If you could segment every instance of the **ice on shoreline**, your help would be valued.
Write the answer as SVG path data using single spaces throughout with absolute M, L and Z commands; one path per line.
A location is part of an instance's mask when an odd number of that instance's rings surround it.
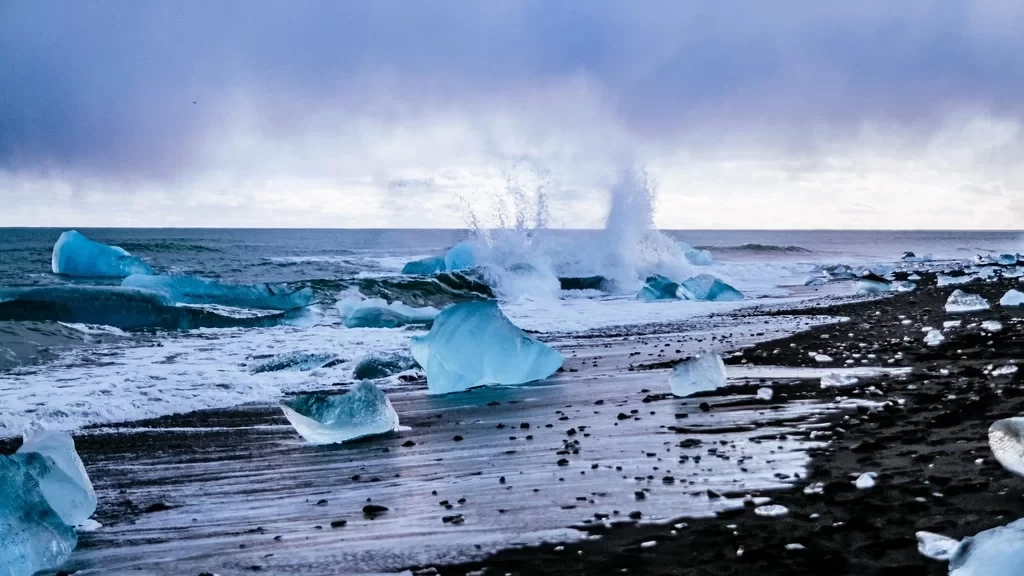
M 643 301 L 672 300 L 676 300 L 680 298 L 678 294 L 679 284 L 661 275 L 654 275 L 647 278 L 644 286 L 637 295 L 637 299 Z
M 978 311 L 989 310 L 989 303 L 982 297 L 978 295 L 966 293 L 961 290 L 957 289 L 949 297 L 945 305 L 945 309 L 947 313 L 964 313 Z
M 300 435 L 309 442 L 315 444 L 341 443 L 370 436 L 388 433 L 397 430 L 399 426 L 399 418 L 387 396 L 369 381 L 361 381 L 346 393 L 341 395 L 318 393 L 302 394 L 283 400 L 280 405 L 285 416 Z
M 949 576 L 1018 576 L 1024 572 L 1024 518 L 965 538 L 959 542 L 954 539 L 928 532 L 917 532 L 918 551 L 926 557 L 936 560 L 949 560 Z
M 1015 417 L 996 421 L 990 427 L 988 433 L 989 445 L 996 460 L 1007 470 L 1024 478 L 1024 417 Z
M 393 328 L 411 325 L 428 325 L 432 322 L 439 312 L 436 308 L 428 306 L 418 308 L 414 308 L 400 302 L 389 303 L 381 298 L 376 298 L 364 300 L 351 298 L 339 301 L 336 305 L 344 325 L 349 328 Z
M 672 393 L 676 396 L 683 397 L 699 392 L 712 391 L 727 385 L 727 379 L 724 362 L 720 356 L 714 353 L 705 353 L 705 354 L 684 360 L 673 367 L 670 380 Z

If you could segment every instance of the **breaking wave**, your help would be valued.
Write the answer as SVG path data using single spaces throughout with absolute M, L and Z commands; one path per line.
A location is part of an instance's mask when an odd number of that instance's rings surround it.
M 755 243 L 748 243 L 736 246 L 699 246 L 696 248 L 709 250 L 714 253 L 731 252 L 741 252 L 764 253 L 774 254 L 789 253 L 812 253 L 813 251 L 803 247 L 794 245 L 784 246 L 770 245 Z

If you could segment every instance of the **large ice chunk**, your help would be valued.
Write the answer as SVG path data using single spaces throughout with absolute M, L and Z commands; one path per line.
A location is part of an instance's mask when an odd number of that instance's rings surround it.
M 1017 264 L 1018 258 L 1016 254 L 1000 254 L 995 261 L 998 265 L 1008 266 Z
M 293 289 L 284 284 L 233 285 L 189 276 L 155 275 L 147 275 L 133 274 L 122 281 L 122 287 L 148 290 L 162 294 L 176 302 L 186 304 L 212 304 L 224 306 L 285 311 L 309 306 L 313 300 L 313 292 L 311 288 Z
M 448 250 L 445 256 L 444 261 L 446 270 L 451 272 L 473 268 L 479 264 L 478 260 L 479 248 L 474 242 L 466 240 L 458 243 Z
M 1011 289 L 1001 298 L 999 304 L 1004 307 L 1015 307 L 1024 306 L 1024 293 L 1014 289 Z
M 891 283 L 870 279 L 864 279 L 859 282 L 857 294 L 862 295 L 869 295 L 889 292 L 892 288 Z
M 984 298 L 978 295 L 966 293 L 961 290 L 957 289 L 950 296 L 946 303 L 945 308 L 948 313 L 962 313 L 986 310 L 989 309 L 989 304 Z
M 955 540 L 926 532 L 918 532 L 919 551 L 927 557 L 940 560 L 949 559 L 949 576 L 1019 576 L 1024 573 L 1024 518 L 1006 525 L 987 530 L 966 538 L 954 546 Z
M 141 259 L 132 255 L 120 247 L 107 245 L 93 241 L 75 230 L 63 232 L 53 247 L 51 265 L 53 273 L 71 276 L 90 277 L 124 277 L 134 274 L 152 274 L 152 268 Z
M 925 531 L 918 531 L 916 535 L 918 542 L 918 549 L 919 553 L 926 557 L 934 560 L 947 561 L 952 558 L 960 544 L 958 540 L 937 534 Z
M 433 256 L 409 262 L 405 264 L 401 272 L 402 274 L 411 275 L 418 275 L 427 276 L 446 271 L 445 257 L 436 256 Z
M 96 509 L 97 501 L 94 489 L 70 435 L 64 432 L 38 429 L 31 429 L 25 432 L 22 446 L 18 450 L 16 455 L 25 456 L 37 454 L 45 460 L 41 466 L 30 468 L 37 480 L 44 495 L 51 507 L 65 523 L 71 526 L 81 525 L 92 516 Z
M 370 355 L 363 358 L 358 362 L 353 371 L 353 378 L 361 380 L 368 380 L 384 378 L 403 371 L 408 370 L 417 366 L 416 360 L 407 354 L 395 353 L 381 353 Z
M 1014 417 L 996 421 L 990 426 L 988 434 L 990 447 L 994 456 L 1001 465 L 1009 471 L 1020 476 L 1024 476 L 1024 417 Z
M 34 474 L 30 471 L 30 467 L 48 466 L 44 457 L 35 453 L 29 456 L 0 456 L 0 576 L 27 576 L 45 569 L 53 570 L 59 567 L 69 558 L 77 543 L 77 535 L 74 529 L 63 522 L 47 501 Z
M 706 353 L 699 356 L 686 359 L 674 366 L 671 376 L 671 388 L 674 395 L 682 397 L 699 392 L 710 391 L 726 386 L 727 381 L 724 363 L 719 355 L 712 353 Z
M 730 285 L 709 274 L 701 274 L 683 281 L 679 289 L 683 296 L 689 300 L 708 301 L 731 301 L 744 300 L 744 294 Z
M 673 299 L 679 299 L 678 293 L 679 284 L 661 275 L 652 275 L 646 279 L 646 283 L 637 295 L 637 299 L 644 301 L 651 301 Z
M 409 325 L 430 325 L 439 312 L 437 309 L 429 306 L 414 308 L 399 302 L 389 303 L 382 299 L 378 298 L 363 300 L 349 298 L 338 302 L 337 306 L 344 325 L 349 328 L 394 328 Z
M 506 318 L 493 300 L 457 304 L 446 309 L 437 316 L 429 334 L 412 338 L 411 351 L 414 358 L 425 370 L 430 394 L 441 394 L 462 391 L 473 387 L 490 384 L 509 385 L 522 384 L 547 378 L 562 366 L 563 358 L 559 352 L 528 335 Z
M 371 382 L 363 380 L 343 395 L 319 393 L 300 394 L 282 401 L 281 406 L 284 414 L 299 434 L 309 442 L 315 444 L 339 443 L 369 436 L 383 434 L 397 430 L 399 426 L 399 418 L 387 396 Z

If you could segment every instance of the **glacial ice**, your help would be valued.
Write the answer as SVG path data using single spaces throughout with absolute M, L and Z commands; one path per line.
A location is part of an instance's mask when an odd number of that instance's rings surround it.
M 966 293 L 958 289 L 950 295 L 945 306 L 946 313 L 962 313 L 986 310 L 989 309 L 989 304 L 984 298 L 978 295 Z
M 754 511 L 755 515 L 762 517 L 773 518 L 783 517 L 789 515 L 789 509 L 781 505 L 763 505 L 755 508 Z
M 918 541 L 918 550 L 920 554 L 930 559 L 942 561 L 948 561 L 953 556 L 960 545 L 960 541 L 941 535 L 925 531 L 920 531 L 915 534 Z
M 683 397 L 699 392 L 712 391 L 727 385 L 727 380 L 725 366 L 720 356 L 714 353 L 706 353 L 699 356 L 686 359 L 677 364 L 673 368 L 670 381 L 672 393 L 676 396 Z
M 858 476 L 858 477 L 854 483 L 856 488 L 860 490 L 868 490 L 874 488 L 877 484 L 876 480 L 877 476 L 877 472 L 865 472 Z
M 376 298 L 364 300 L 350 298 L 338 301 L 337 306 L 344 325 L 349 328 L 394 328 L 409 325 L 430 325 L 439 311 L 435 308 L 429 306 L 414 308 L 399 302 L 387 303 L 384 299 Z
M 804 286 L 819 286 L 825 284 L 825 279 L 821 277 L 814 276 L 810 276 L 804 280 Z
M 16 452 L 16 456 L 29 457 L 36 453 L 41 459 L 38 466 L 29 467 L 39 484 L 42 492 L 51 507 L 65 523 L 71 526 L 81 525 L 92 516 L 96 509 L 97 499 L 91 482 L 70 435 L 64 432 L 39 429 L 30 429 L 24 433 L 23 444 Z
M 1003 327 L 1000 321 L 993 320 L 986 320 L 981 323 L 981 328 L 987 332 L 996 333 L 1001 331 Z
M 941 560 L 949 558 L 949 576 L 1020 576 L 1024 571 L 1024 518 L 1009 524 L 981 532 L 973 536 L 965 538 L 954 547 L 955 540 L 930 533 L 918 533 L 919 551 L 927 557 Z
M 1014 417 L 996 421 L 989 427 L 988 436 L 990 448 L 997 461 L 1007 470 L 1020 476 L 1024 476 L 1024 417 Z
M 661 275 L 653 275 L 647 278 L 644 286 L 637 295 L 637 300 L 650 301 L 674 299 L 679 299 L 677 292 L 679 288 L 679 284 Z
M 300 394 L 282 401 L 281 406 L 285 416 L 301 436 L 309 442 L 315 444 L 339 443 L 369 436 L 383 434 L 397 430 L 399 426 L 399 418 L 387 396 L 370 381 L 361 381 L 343 395 L 319 393 Z
M 1024 306 L 1024 293 L 1014 289 L 1011 289 L 1001 298 L 999 304 L 1004 307 L 1013 307 Z
M 744 296 L 740 291 L 710 274 L 700 274 L 682 282 L 679 289 L 681 294 L 689 300 L 704 301 L 732 301 L 743 300 Z
M 74 529 L 63 522 L 47 501 L 35 475 L 30 471 L 30 467 L 46 467 L 45 458 L 37 453 L 30 456 L 0 456 L 0 575 L 7 576 L 30 575 L 45 569 L 56 569 L 68 559 L 77 544 L 77 535 Z
M 384 378 L 403 371 L 408 370 L 417 366 L 415 359 L 408 355 L 399 353 L 382 353 L 366 356 L 358 362 L 353 371 L 353 378 L 360 380 L 370 380 Z
M 442 394 L 466 390 L 473 387 L 490 384 L 509 385 L 522 384 L 547 378 L 562 366 L 563 358 L 559 352 L 528 335 L 506 318 L 495 301 L 479 301 L 453 305 L 438 314 L 429 333 L 423 336 L 413 336 L 411 346 L 412 355 L 426 373 L 429 393 Z
M 709 266 L 713 264 L 713 255 L 709 250 L 703 249 L 698 249 L 694 248 L 685 242 L 679 242 L 679 246 L 682 251 L 684 256 L 689 263 L 696 266 Z
M 910 292 L 916 290 L 917 286 L 914 282 L 906 281 L 895 283 L 893 285 L 897 292 Z
M 437 273 L 446 271 L 446 263 L 444 257 L 436 256 L 432 256 L 406 263 L 403 267 L 401 273 L 407 275 L 414 275 L 429 276 Z
M 851 387 L 856 385 L 859 383 L 859 379 L 855 376 L 837 373 L 830 373 L 820 379 L 820 388 L 838 388 Z
M 940 345 L 945 339 L 945 338 L 941 331 L 932 329 L 926 335 L 924 339 L 925 344 L 932 347 Z
M 286 311 L 309 306 L 313 301 L 313 292 L 311 288 L 293 289 L 284 284 L 232 285 L 189 276 L 149 275 L 132 274 L 122 281 L 121 287 L 147 290 L 164 295 L 177 303 L 188 304 L 211 304 L 234 307 Z
M 857 278 L 850 266 L 842 264 L 838 264 L 823 268 L 827 278 L 832 281 L 841 280 L 847 280 Z
M 1000 254 L 995 261 L 999 264 L 1004 266 L 1013 265 L 1017 264 L 1018 259 L 1016 254 Z
M 466 240 L 458 243 L 449 249 L 444 258 L 445 267 L 447 271 L 452 272 L 472 268 L 478 265 L 478 257 L 479 249 L 477 245 L 471 241 Z
M 84 277 L 124 277 L 134 274 L 153 274 L 152 268 L 141 259 L 132 255 L 120 247 L 107 245 L 93 241 L 75 230 L 63 232 L 53 247 L 51 262 L 52 272 L 56 274 Z
M 865 279 L 860 281 L 857 291 L 857 294 L 864 295 L 876 294 L 888 292 L 893 288 L 890 283 L 873 280 Z
M 937 286 L 958 285 L 965 284 L 978 279 L 977 277 L 972 275 L 954 276 L 950 276 L 942 274 L 937 274 Z
M 321 368 L 338 358 L 333 354 L 327 353 L 294 352 L 277 355 L 251 366 L 249 371 L 253 374 L 288 370 L 295 371 L 308 371 Z

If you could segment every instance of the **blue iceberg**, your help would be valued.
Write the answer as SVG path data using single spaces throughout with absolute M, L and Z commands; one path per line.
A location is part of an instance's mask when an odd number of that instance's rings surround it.
M 371 382 L 361 381 L 346 393 L 341 395 L 320 393 L 301 394 L 282 401 L 281 407 L 286 417 L 300 435 L 309 442 L 315 444 L 340 443 L 364 437 L 388 433 L 397 430 L 399 426 L 399 418 L 388 397 Z
M 349 299 L 338 301 L 337 306 L 344 326 L 351 328 L 395 328 L 410 325 L 430 325 L 439 312 L 436 308 L 428 306 L 417 308 L 410 307 L 400 302 L 389 303 L 379 297 L 365 300 Z
M 148 264 L 119 247 L 106 245 L 91 240 L 75 230 L 63 232 L 53 247 L 51 263 L 53 273 L 71 276 L 90 277 L 109 277 L 120 278 L 135 274 L 153 274 L 152 268 Z
M 446 270 L 451 272 L 473 268 L 479 264 L 478 260 L 479 248 L 475 243 L 467 240 L 458 243 L 448 250 L 444 258 Z
M 430 276 L 447 270 L 446 265 L 445 258 L 438 256 L 432 256 L 425 258 L 409 262 L 404 265 L 401 273 L 407 275 L 413 275 Z
M 383 354 L 372 354 L 361 359 L 354 368 L 353 377 L 358 380 L 371 380 L 385 378 L 394 374 L 417 367 L 416 360 L 407 354 L 393 353 L 385 353 Z
M 559 352 L 526 334 L 503 315 L 495 301 L 482 301 L 455 304 L 438 314 L 428 335 L 412 337 L 411 349 L 413 357 L 425 369 L 429 392 L 433 394 L 446 394 L 488 384 L 513 385 L 546 379 L 562 366 L 563 358 Z
M 0 574 L 13 576 L 30 575 L 45 569 L 55 570 L 67 561 L 77 544 L 77 535 L 74 529 L 65 523 L 48 502 L 36 478 L 48 464 L 42 455 L 33 453 L 24 455 L 0 456 L 0 544 Z
M 647 278 L 644 286 L 637 295 L 637 299 L 644 301 L 653 301 L 660 300 L 679 299 L 678 293 L 679 284 L 661 275 L 654 275 Z
M 1000 254 L 996 260 L 995 260 L 997 264 L 1005 266 L 1016 265 L 1018 261 L 1018 258 L 1016 254 Z
M 25 432 L 23 443 L 13 458 L 22 457 L 28 459 L 38 458 L 36 465 L 29 466 L 29 470 L 35 477 L 43 494 L 50 506 L 60 517 L 65 524 L 75 526 L 84 524 L 95 512 L 97 504 L 96 494 L 83 464 L 75 448 L 74 442 L 70 435 L 64 432 L 35 429 Z
M 122 280 L 121 287 L 147 290 L 159 293 L 178 303 L 187 304 L 210 304 L 233 307 L 288 311 L 309 306 L 313 301 L 313 292 L 311 288 L 295 290 L 283 284 L 234 285 L 222 284 L 218 282 L 189 276 L 153 275 L 144 275 L 134 274 Z
M 711 353 L 707 353 L 702 355 L 684 360 L 674 366 L 670 380 L 672 392 L 675 396 L 683 397 L 699 392 L 712 391 L 725 386 L 727 382 L 724 362 L 719 355 Z
M 745 299 L 743 293 L 730 285 L 709 274 L 701 274 L 686 280 L 681 284 L 680 291 L 686 299 L 698 301 L 736 301 Z

